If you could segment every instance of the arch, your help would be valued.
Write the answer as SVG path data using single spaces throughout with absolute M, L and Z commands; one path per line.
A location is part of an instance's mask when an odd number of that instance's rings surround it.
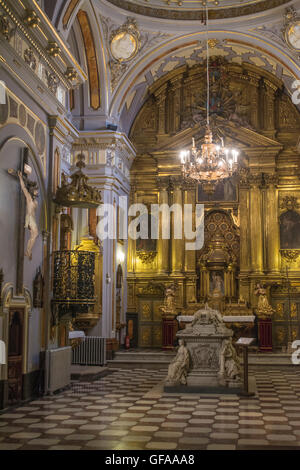
M 1 298 L 1 304 L 0 311 L 3 317 L 3 325 L 2 323 L 3 330 L 2 337 L 7 346 L 8 346 L 9 324 L 9 312 L 11 308 L 24 308 L 24 319 L 22 355 L 23 357 L 23 374 L 28 373 L 28 350 L 29 344 L 28 340 L 29 326 L 29 319 L 31 315 L 32 305 L 33 307 L 32 298 L 29 289 L 24 288 L 23 293 L 18 295 L 14 291 L 13 283 L 7 283 L 2 287 Z M 5 380 L 7 379 L 8 365 L 6 360 L 6 364 L 2 366 L 2 377 L 0 371 L 0 379 Z M 6 354 L 8 351 L 8 347 L 6 348 Z
M 119 116 L 123 113 L 128 99 L 135 91 L 138 96 L 137 100 L 131 99 L 132 104 L 130 112 L 126 112 L 123 121 L 123 131 L 128 132 L 135 116 L 147 97 L 149 83 L 151 83 L 151 70 L 159 68 L 159 65 L 177 55 L 183 57 L 183 53 L 187 48 L 191 49 L 199 47 L 199 42 L 205 39 L 205 31 L 199 31 L 197 32 L 189 33 L 183 36 L 172 38 L 148 52 L 125 73 L 121 81 L 116 88 L 110 104 L 109 114 Z M 289 92 L 292 93 L 291 85 L 294 79 L 300 78 L 300 66 L 290 53 L 281 45 L 267 38 L 259 37 L 252 33 L 229 30 L 223 30 L 218 29 L 210 31 L 208 35 L 209 39 L 215 39 L 221 41 L 228 41 L 232 47 L 243 47 L 256 51 L 257 54 L 268 57 L 270 61 L 277 63 L 279 68 L 283 69 L 291 78 L 286 81 L 285 85 Z
M 45 180 L 43 173 L 43 170 L 36 146 L 28 132 L 23 128 L 15 124 L 6 124 L 0 131 L 0 151 L 2 151 L 6 145 L 10 142 L 14 141 L 18 141 L 22 143 L 25 147 L 28 147 L 31 153 L 33 166 L 39 182 L 39 187 L 41 192 L 42 210 L 42 221 L 43 219 L 42 229 L 46 231 L 48 230 L 47 207 L 48 203 L 47 198 Z
M 90 105 L 92 109 L 97 110 L 101 107 L 99 71 L 94 37 L 90 23 L 89 17 L 86 11 L 80 9 L 77 14 L 77 18 L 81 31 L 83 39 L 88 71 L 89 80 L 90 100 Z
M 211 74 L 216 74 L 214 84 L 211 88 L 211 119 L 217 131 L 238 144 L 240 150 L 245 157 L 249 156 L 252 148 L 261 146 L 265 152 L 267 146 L 272 152 L 279 151 L 282 146 L 281 141 L 292 148 L 297 144 L 300 125 L 300 115 L 297 108 L 288 96 L 283 81 L 268 71 L 251 64 L 226 61 L 221 55 L 211 59 Z M 197 63 L 191 67 L 185 65 L 176 69 L 161 77 L 148 88 L 147 98 L 137 114 L 130 130 L 130 137 L 140 155 L 144 153 L 163 152 L 174 152 L 178 153 L 179 149 L 190 145 L 192 134 L 197 138 L 201 137 L 204 122 L 206 118 L 205 110 L 206 106 L 206 64 Z M 289 134 L 289 142 L 284 141 L 284 134 L 287 130 Z M 230 126 L 238 131 L 239 136 L 230 130 Z M 214 110 L 213 99 L 216 103 Z

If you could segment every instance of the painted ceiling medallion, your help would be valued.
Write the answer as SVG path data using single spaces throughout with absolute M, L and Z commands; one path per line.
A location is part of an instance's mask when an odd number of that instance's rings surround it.
M 135 57 L 138 52 L 140 45 L 140 34 L 135 20 L 131 18 L 128 18 L 126 23 L 116 30 L 113 31 L 110 38 L 110 51 L 113 59 L 119 62 L 126 62 L 131 60 Z
M 300 49 L 300 17 L 295 10 L 291 7 L 286 10 L 285 17 L 284 21 L 285 21 L 283 32 L 285 40 L 288 46 L 293 49 L 299 51 Z

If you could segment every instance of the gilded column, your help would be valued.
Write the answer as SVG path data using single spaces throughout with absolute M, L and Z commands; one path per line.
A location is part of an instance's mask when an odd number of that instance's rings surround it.
M 204 262 L 201 262 L 200 265 L 200 296 L 202 300 L 207 298 L 207 297 L 209 294 L 209 272 Z
M 278 216 L 279 218 L 278 209 L 278 190 L 277 188 L 278 178 L 276 174 L 271 174 L 264 177 L 266 185 L 265 200 L 265 212 L 264 217 L 266 230 L 265 231 L 265 240 L 266 252 L 267 270 L 272 273 L 279 271 L 279 252 L 280 246 Z
M 250 189 L 248 174 L 248 170 L 243 170 L 240 175 L 239 190 L 240 194 L 240 226 L 239 224 L 240 232 L 240 270 L 241 274 L 249 272 L 250 262 L 250 255 L 249 244 L 250 238 L 249 223 L 249 187 Z
M 132 272 L 131 273 L 135 272 L 135 241 L 133 240 L 129 237 L 128 242 L 128 251 L 127 266 L 128 272 Z M 131 190 L 129 200 L 129 204 L 131 205 L 135 203 L 136 203 L 136 187 L 134 183 L 133 183 L 131 187 Z
M 197 280 L 196 269 L 196 254 L 195 250 L 186 250 L 184 245 L 184 270 L 186 274 L 186 297 L 187 303 L 192 303 L 196 302 L 196 284 Z M 188 204 L 192 206 L 192 218 L 190 229 L 195 230 L 195 192 L 196 194 L 195 188 L 196 186 L 194 182 L 184 184 L 184 204 Z M 184 238 L 184 243 L 193 243 L 194 240 Z
M 250 183 L 250 236 L 251 258 L 251 268 L 252 272 L 256 273 L 261 274 L 263 269 L 263 244 L 262 221 L 262 209 L 261 190 L 262 176 L 259 172 L 259 174 L 251 174 L 249 179 Z
M 162 239 L 162 232 L 163 216 L 160 211 L 159 218 L 159 238 L 157 242 L 158 250 L 158 267 L 160 273 L 168 273 L 170 269 L 169 268 L 169 239 Z M 169 205 L 169 178 L 158 178 L 157 182 L 159 191 L 159 205 L 164 204 Z
M 187 183 L 184 187 L 184 204 L 188 204 L 192 206 L 192 212 L 193 216 L 191 225 L 194 232 L 195 229 L 195 187 L 196 187 L 195 183 Z M 184 250 L 184 271 L 191 273 L 196 273 L 196 254 L 194 250 Z M 190 243 L 194 241 L 194 240 L 185 239 L 185 243 Z M 184 218 L 184 212 L 183 215 Z
M 184 244 L 183 235 L 183 225 L 182 202 L 182 184 L 181 179 L 177 178 L 173 178 L 172 182 L 173 184 L 173 204 L 179 205 L 181 208 L 181 215 L 180 211 L 175 211 L 172 215 L 172 269 L 172 273 L 181 273 L 183 266 L 183 242 Z M 182 222 L 182 226 L 181 239 L 174 239 L 175 229 L 178 229 L 180 222 Z M 180 221 L 180 216 L 182 217 Z

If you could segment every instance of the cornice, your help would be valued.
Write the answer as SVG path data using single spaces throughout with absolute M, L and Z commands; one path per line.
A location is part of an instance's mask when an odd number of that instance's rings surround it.
M 199 6 L 199 9 L 188 10 L 184 10 L 183 7 L 175 9 L 169 6 L 169 8 L 160 8 L 157 6 L 139 5 L 127 0 L 106 0 L 111 4 L 129 12 L 145 16 L 170 20 L 183 20 L 188 21 L 203 20 L 205 10 Z M 218 8 L 209 8 L 208 13 L 209 19 L 213 20 L 238 17 L 242 16 L 258 14 L 258 13 L 287 4 L 289 0 L 265 0 L 255 3 L 253 1 L 251 5 L 239 6 L 228 8 L 223 8 L 219 5 Z
M 87 76 L 70 52 L 42 10 L 34 0 L 28 0 L 24 3 L 17 0 L 13 3 L 8 1 L 0 0 L 0 6 L 3 12 L 10 20 L 14 26 L 12 33 L 15 34 L 17 30 L 24 36 L 37 55 L 42 58 L 51 71 L 57 76 L 67 89 L 73 88 L 76 84 L 85 82 Z M 26 19 L 33 10 L 39 21 L 36 27 L 30 27 L 30 24 L 26 23 Z M 55 49 L 58 53 L 54 55 L 53 44 L 56 44 Z M 74 80 L 75 74 L 78 79 Z

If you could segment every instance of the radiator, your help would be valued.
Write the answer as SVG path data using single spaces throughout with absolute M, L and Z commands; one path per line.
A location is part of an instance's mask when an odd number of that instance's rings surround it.
M 52 393 L 60 389 L 70 385 L 71 377 L 71 347 L 62 347 L 64 348 L 52 349 L 46 351 L 46 365 L 48 372 L 48 392 Z
M 106 339 L 101 337 L 86 336 L 80 344 L 73 349 L 72 364 L 85 365 L 106 365 Z

